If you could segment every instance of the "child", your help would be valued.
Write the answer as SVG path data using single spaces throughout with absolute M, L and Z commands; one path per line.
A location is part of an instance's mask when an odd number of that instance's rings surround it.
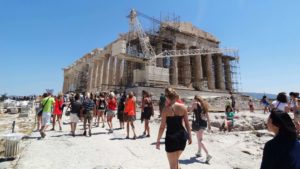
M 233 110 L 231 106 L 227 106 L 226 109 L 226 113 L 225 111 L 226 117 L 226 118 L 220 129 L 221 132 L 223 129 L 224 133 L 227 129 L 230 132 L 232 129 L 234 125 L 234 118 L 235 112 Z

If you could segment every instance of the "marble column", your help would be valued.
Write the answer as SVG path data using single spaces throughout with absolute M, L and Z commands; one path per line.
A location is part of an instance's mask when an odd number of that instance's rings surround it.
M 89 64 L 88 69 L 88 77 L 87 75 L 88 78 L 87 83 L 87 87 L 86 91 L 89 92 L 91 92 L 93 85 L 92 87 L 94 78 L 93 76 L 94 66 L 91 64 Z
M 109 58 L 110 57 L 106 56 L 103 61 L 103 68 L 102 83 L 102 89 L 104 90 L 108 89 L 108 79 L 109 73 L 108 75 L 109 69 L 108 71 L 109 65 Z
M 195 56 L 194 71 L 195 69 L 194 76 L 194 83 L 193 85 L 196 90 L 201 90 L 202 88 L 203 70 L 202 72 L 202 62 L 201 55 L 197 55 L 199 56 Z
M 116 70 L 115 81 L 115 85 L 117 85 L 119 87 L 121 85 L 121 81 L 122 69 L 122 60 L 117 58 L 116 59 Z
M 225 82 L 226 90 L 227 90 L 231 91 L 232 89 L 232 80 L 231 71 L 230 60 L 229 58 L 225 58 L 223 59 L 224 63 L 225 78 Z
M 183 70 L 182 75 L 183 83 L 185 86 L 189 86 L 191 83 L 191 69 L 190 56 L 183 56 L 182 60 L 183 62 Z
M 221 90 L 225 90 L 224 74 L 223 70 L 222 55 L 217 54 L 216 56 L 215 54 L 215 74 L 216 84 L 216 88 Z
M 96 85 L 97 91 L 101 91 L 102 90 L 102 86 L 103 72 L 104 74 L 103 70 L 103 66 L 104 62 L 103 60 L 99 60 L 98 63 L 98 71 L 97 75 L 98 73 L 97 78 Z
M 108 79 L 109 86 L 108 84 L 109 89 L 110 89 L 114 88 L 115 82 L 115 71 L 116 73 L 115 68 L 116 68 L 115 65 L 115 57 L 110 56 L 112 57 L 110 57 L 109 66 L 109 70 L 108 75 L 109 73 L 109 81 Z
M 97 77 L 98 67 L 98 62 L 99 61 L 95 60 L 93 62 L 93 68 L 92 77 L 93 79 L 91 87 L 91 91 L 94 92 L 95 92 L 96 88 Z
M 215 89 L 215 80 L 213 74 L 214 74 L 213 71 L 213 67 L 212 56 L 213 55 L 210 54 L 206 55 L 206 60 L 205 58 L 206 63 L 204 64 L 208 65 L 206 67 L 207 71 L 206 69 L 207 75 L 207 81 L 208 89 L 213 90 Z
M 178 59 L 177 57 L 173 57 L 171 58 L 170 69 L 170 84 L 173 85 L 178 85 Z M 173 50 L 176 50 L 176 43 L 174 43 L 172 47 Z

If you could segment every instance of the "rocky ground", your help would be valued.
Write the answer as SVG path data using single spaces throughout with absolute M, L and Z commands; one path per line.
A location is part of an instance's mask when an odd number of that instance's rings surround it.
M 151 122 L 151 138 L 142 137 L 143 125 L 139 119 L 135 123 L 138 136 L 138 140 L 129 139 L 125 139 L 125 130 L 116 129 L 113 134 L 107 134 L 107 128 L 94 127 L 92 131 L 93 135 L 92 137 L 81 136 L 82 132 L 82 125 L 80 122 L 77 132 L 77 136 L 73 137 L 69 135 L 70 125 L 63 125 L 63 131 L 48 131 L 45 139 L 40 139 L 39 133 L 35 132 L 22 141 L 22 146 L 27 145 L 25 149 L 20 156 L 14 163 L 10 162 L 0 162 L 0 168 L 33 169 L 62 169 L 102 169 L 106 168 L 139 169 L 163 169 L 168 168 L 168 162 L 164 148 L 164 139 L 161 140 L 162 143 L 161 150 L 156 150 L 155 145 L 160 119 L 154 118 Z M 194 169 L 204 168 L 207 169 L 250 169 L 259 168 L 262 156 L 263 147 L 266 141 L 271 139 L 271 135 L 264 130 L 255 130 L 254 124 L 264 125 L 263 124 L 267 116 L 261 112 L 252 113 L 245 111 L 237 114 L 237 124 L 243 126 L 249 125 L 251 127 L 239 127 L 234 131 L 229 133 L 219 132 L 218 124 L 222 122 L 224 113 L 210 113 L 213 124 L 212 133 L 205 132 L 204 142 L 213 158 L 209 164 L 204 163 L 205 159 L 204 153 L 202 158 L 196 158 L 194 154 L 197 150 L 197 144 L 195 135 L 193 133 L 193 143 L 187 146 L 180 159 L 181 168 Z M 114 128 L 119 127 L 116 117 L 114 121 Z

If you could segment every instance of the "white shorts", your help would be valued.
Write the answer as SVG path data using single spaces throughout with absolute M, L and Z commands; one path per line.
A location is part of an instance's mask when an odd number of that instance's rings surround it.
M 49 112 L 43 112 L 42 115 L 42 126 L 50 125 L 51 115 L 51 113 Z
M 118 112 L 115 110 L 107 110 L 107 114 L 105 115 L 110 116 L 112 117 L 116 115 L 115 114 Z
M 78 123 L 79 119 L 78 115 L 73 113 L 70 113 L 70 122 L 73 123 L 71 122 L 75 123 Z

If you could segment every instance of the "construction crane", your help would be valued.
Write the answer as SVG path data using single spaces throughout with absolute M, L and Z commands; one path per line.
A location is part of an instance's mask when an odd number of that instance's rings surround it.
M 145 62 L 149 65 L 154 66 L 156 65 L 156 61 L 155 60 L 156 56 L 155 52 L 152 47 L 150 43 L 150 40 L 146 33 L 144 32 L 142 27 L 138 19 L 137 18 L 137 10 L 136 12 L 133 8 L 130 12 L 129 19 L 130 17 L 130 32 L 134 34 L 136 33 L 139 39 L 140 45 L 145 58 L 142 58 L 150 61 Z

